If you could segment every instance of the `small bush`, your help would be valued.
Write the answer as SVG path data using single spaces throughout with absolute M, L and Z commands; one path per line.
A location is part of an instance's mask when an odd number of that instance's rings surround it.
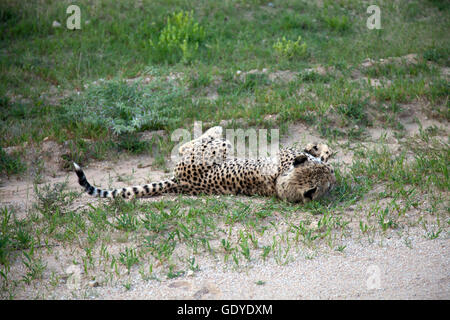
M 428 0 L 428 1 L 430 4 L 435 6 L 440 11 L 444 11 L 449 9 L 450 7 L 450 5 L 448 1 L 436 0 Z
M 96 85 L 90 86 L 81 96 L 73 96 L 65 105 L 66 116 L 71 122 L 81 123 L 95 127 L 102 127 L 112 131 L 115 135 L 137 132 L 144 130 L 161 129 L 171 124 L 176 119 L 180 117 L 179 109 L 184 99 L 185 91 L 171 82 L 157 81 L 152 82 L 146 85 L 132 84 L 123 81 L 113 80 L 105 82 L 101 85 Z
M 303 57 L 307 55 L 307 45 L 305 42 L 301 42 L 301 37 L 300 35 L 296 41 L 288 40 L 284 37 L 280 40 L 279 38 L 273 46 L 277 55 L 282 58 L 290 59 L 296 57 Z
M 444 64 L 448 65 L 449 50 L 444 48 L 438 48 L 433 46 L 433 47 L 428 48 L 423 54 L 424 59 L 426 60 Z
M 329 29 L 340 32 L 345 31 L 349 29 L 351 24 L 347 16 L 339 16 L 341 17 L 335 16 L 327 16 L 327 15 L 323 17 L 323 20 Z
M 342 115 L 346 119 L 357 124 L 364 125 L 368 125 L 368 119 L 365 110 L 368 104 L 367 101 L 361 101 L 356 99 L 352 100 L 344 104 L 338 105 L 337 109 L 338 113 Z
M 246 90 L 253 90 L 259 86 L 265 85 L 269 84 L 269 80 L 266 74 L 260 74 L 254 73 L 256 74 L 248 74 L 246 75 L 244 83 L 242 84 L 242 88 Z
M 77 193 L 72 191 L 68 191 L 67 188 L 68 182 L 64 180 L 64 182 L 51 185 L 47 184 L 40 188 L 36 185 L 34 185 L 34 189 L 36 196 L 37 201 L 34 206 L 41 213 L 45 216 L 47 216 L 59 213 L 64 213 L 66 209 L 73 201 L 77 197 Z
M 313 71 L 304 71 L 299 74 L 299 79 L 303 82 L 308 82 L 325 83 L 330 82 L 330 81 L 332 78 L 333 77 L 328 74 L 322 75 L 317 72 Z
M 174 63 L 180 61 L 187 63 L 193 60 L 198 50 L 200 44 L 204 41 L 206 34 L 204 28 L 195 21 L 193 17 L 193 12 L 182 12 L 174 13 L 167 18 L 167 23 L 160 35 L 157 44 L 150 40 L 150 46 L 155 50 L 155 58 L 160 61 L 166 61 L 170 63 Z
M 283 30 L 301 29 L 306 30 L 311 30 L 315 29 L 315 25 L 314 21 L 311 16 L 307 15 L 304 15 L 287 13 L 280 19 L 280 28 Z
M 21 173 L 25 171 L 26 169 L 26 165 L 20 160 L 19 155 L 8 155 L 0 146 L 0 174 L 5 174 L 9 175 Z

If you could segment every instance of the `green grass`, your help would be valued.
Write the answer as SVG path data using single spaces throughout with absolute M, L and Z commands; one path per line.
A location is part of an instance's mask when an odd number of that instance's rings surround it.
M 8 154 L 0 147 L 0 173 L 8 175 L 19 174 L 25 171 L 26 169 L 26 165 L 21 159 L 21 155 L 16 152 L 10 155 Z
M 265 3 L 202 1 L 187 4 L 182 1 L 143 1 L 141 6 L 122 1 L 79 2 L 83 29 L 76 31 L 65 30 L 65 3 L 51 1 L 45 5 L 20 4 L 16 1 L 5 1 L 0 7 L 0 14 L 3 31 L 0 41 L 4 51 L 0 61 L 2 89 L 0 93 L 6 113 L 2 113 L 0 143 L 3 147 L 27 142 L 39 145 L 46 136 L 60 143 L 69 141 L 71 150 L 65 161 L 87 162 L 91 159 L 103 159 L 117 152 L 143 153 L 149 146 L 129 142 L 130 133 L 159 129 L 168 131 L 191 124 L 194 120 L 215 121 L 240 118 L 251 119 L 250 125 L 261 125 L 264 115 L 278 113 L 285 119 L 310 121 L 328 105 L 340 105 L 339 112 L 353 123 L 367 125 L 363 113 L 370 105 L 358 106 L 359 102 L 342 100 L 340 92 L 347 93 L 353 97 L 366 89 L 357 89 L 350 83 L 334 76 L 303 76 L 289 84 L 270 83 L 266 78 L 253 75 L 243 82 L 234 80 L 236 70 L 260 69 L 301 71 L 306 67 L 317 64 L 332 66 L 346 73 L 367 57 L 374 58 L 403 55 L 414 52 L 435 63 L 447 64 L 449 43 L 444 41 L 448 23 L 447 9 L 432 2 L 415 1 L 411 4 L 383 5 L 383 30 L 368 30 L 365 25 L 366 16 L 364 5 L 356 1 L 344 2 L 327 1 L 322 8 L 310 2 L 285 1 L 276 3 L 271 8 Z M 434 98 L 437 94 L 433 88 L 417 87 L 416 78 L 430 73 L 428 65 L 421 63 L 417 66 L 391 66 L 375 67 L 367 72 L 371 77 L 381 75 L 394 78 L 395 83 L 389 88 L 380 89 L 376 94 L 379 100 L 406 101 L 416 95 Z M 294 94 L 293 90 L 306 82 L 307 91 L 316 92 L 324 81 L 337 91 L 325 99 L 321 92 L 319 104 Z M 196 102 L 192 99 L 216 82 L 219 100 Z M 360 132 L 331 128 L 323 134 L 359 136 Z M 410 21 L 411 14 L 420 15 L 421 11 L 440 17 L 432 20 Z M 150 83 L 126 83 L 123 78 L 151 78 Z M 304 56 L 304 48 L 294 43 L 300 36 L 309 53 Z M 255 104 L 244 108 L 243 103 L 248 98 L 257 100 Z M 52 20 L 61 21 L 63 28 L 51 28 Z M 179 80 L 167 81 L 167 77 L 175 73 L 180 75 Z M 11 173 L 24 171 L 8 166 L 6 172 Z M 325 124 L 312 120 L 320 128 L 329 124 Z M 184 39 L 189 47 L 183 54 Z M 440 89 L 448 96 L 448 86 Z M 279 59 L 281 56 L 297 59 Z
M 183 277 L 202 269 L 201 256 L 208 255 L 232 268 L 243 269 L 260 259 L 284 265 L 300 254 L 307 259 L 314 258 L 320 246 L 345 254 L 347 236 L 354 235 L 372 242 L 377 236 L 401 233 L 410 225 L 422 228 L 425 239 L 448 237 L 449 146 L 436 127 L 423 128 L 417 137 L 407 136 L 401 117 L 404 105 L 418 103 L 429 118 L 444 122 L 450 119 L 448 79 L 441 73 L 449 64 L 449 6 L 440 1 L 404 1 L 379 3 L 382 14 L 382 30 L 367 30 L 367 3 L 362 1 L 325 1 L 319 6 L 313 1 L 263 1 L 141 1 L 80 1 L 82 30 L 70 31 L 65 28 L 66 3 L 54 0 L 41 3 L 7 0 L 0 3 L 0 174 L 7 179 L 34 170 L 36 202 L 25 217 L 17 218 L 13 207 L 1 207 L 0 268 L 2 295 L 11 299 L 20 287 L 45 280 L 46 266 L 41 253 L 52 254 L 54 246 L 76 248 L 72 262 L 82 268 L 87 279 L 105 275 L 102 283 L 113 284 L 117 281 L 127 290 L 132 290 L 131 278 L 137 271 L 145 281 Z M 164 130 L 168 136 L 177 128 L 191 128 L 195 120 L 214 126 L 226 119 L 244 119 L 244 127 L 279 128 L 282 136 L 288 134 L 288 124 L 302 122 L 332 145 L 355 154 L 350 165 L 336 164 L 337 185 L 328 197 L 302 205 L 294 205 L 273 199 L 230 197 L 179 197 L 151 202 L 120 200 L 71 209 L 79 194 L 68 191 L 66 184 L 42 185 L 45 164 L 39 153 L 44 140 L 52 140 L 64 147 L 63 167 L 70 171 L 72 160 L 84 166 L 92 160 L 116 159 L 121 153 L 153 155 L 157 166 L 162 168 L 175 143 L 164 138 L 140 139 L 143 131 Z M 390 128 L 400 144 L 396 150 L 389 149 L 381 138 L 375 146 L 367 146 L 369 129 Z M 402 61 L 377 62 L 380 58 L 399 57 L 417 53 L 417 63 Z M 293 75 L 289 81 L 271 80 L 276 71 L 288 71 Z M 367 57 L 376 60 L 372 66 L 364 68 L 360 65 Z M 379 80 L 381 86 L 372 86 L 360 77 Z M 10 270 L 18 265 L 24 266 L 18 277 Z M 62 24 L 62 28 L 51 28 L 54 19 Z M 61 276 L 52 274 L 52 288 Z M 240 122 L 234 120 L 228 127 L 241 127 Z M 206 97 L 212 92 L 217 92 L 217 100 Z M 265 120 L 266 115 L 277 115 L 276 120 Z M 262 72 L 245 74 L 254 68 Z M 14 147 L 14 152 L 5 151 L 6 147 Z
M 399 192 L 406 185 L 412 185 L 424 189 L 437 188 L 443 190 L 447 190 L 450 188 L 449 181 L 448 165 L 450 160 L 450 149 L 448 144 L 426 136 L 425 138 L 411 141 L 407 144 L 408 148 L 397 154 L 393 154 L 386 146 L 379 150 L 362 150 L 357 155 L 356 161 L 354 165 L 354 174 L 359 175 L 363 174 L 373 179 L 386 182 L 387 190 L 394 192 Z M 406 154 L 412 150 L 415 151 L 414 159 L 408 161 Z

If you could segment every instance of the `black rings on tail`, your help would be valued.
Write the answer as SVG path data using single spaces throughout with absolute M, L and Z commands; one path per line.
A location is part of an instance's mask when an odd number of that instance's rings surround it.
M 83 171 L 80 166 L 73 162 L 75 170 L 78 177 L 78 181 L 81 186 L 84 187 L 86 192 L 90 195 L 103 198 L 115 198 L 120 196 L 124 198 L 139 197 L 160 195 L 164 193 L 178 193 L 179 189 L 178 185 L 176 181 L 173 177 L 169 179 L 140 186 L 136 186 L 116 189 L 112 190 L 103 190 L 91 185 L 87 180 L 85 175 Z
M 97 188 L 93 186 L 88 182 L 84 173 L 80 166 L 78 166 L 74 161 L 73 165 L 74 164 L 75 171 L 78 177 L 78 181 L 81 186 L 85 188 L 85 190 L 89 195 L 103 197 L 110 197 L 110 192 L 106 190 L 102 190 Z

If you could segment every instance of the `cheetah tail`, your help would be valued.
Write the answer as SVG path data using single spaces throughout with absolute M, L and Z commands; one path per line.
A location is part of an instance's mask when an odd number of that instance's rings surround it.
M 127 198 L 136 197 L 153 196 L 160 195 L 164 193 L 178 193 L 178 186 L 174 178 L 172 178 L 158 182 L 148 184 L 141 186 L 137 186 L 114 189 L 115 190 L 103 190 L 91 185 L 88 181 L 81 167 L 74 162 L 75 171 L 78 177 L 78 181 L 80 186 L 84 187 L 85 191 L 90 195 L 95 197 L 108 198 L 113 198 L 120 197 Z

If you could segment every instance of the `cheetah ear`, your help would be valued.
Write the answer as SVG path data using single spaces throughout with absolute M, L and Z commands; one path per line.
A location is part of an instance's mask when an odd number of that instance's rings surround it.
M 309 158 L 305 155 L 301 155 L 295 158 L 293 163 L 294 167 L 297 167 L 305 163 L 308 159 Z
M 305 198 L 309 198 L 311 201 L 314 194 L 317 190 L 317 187 L 313 187 L 315 188 L 310 189 L 303 194 L 303 195 Z

